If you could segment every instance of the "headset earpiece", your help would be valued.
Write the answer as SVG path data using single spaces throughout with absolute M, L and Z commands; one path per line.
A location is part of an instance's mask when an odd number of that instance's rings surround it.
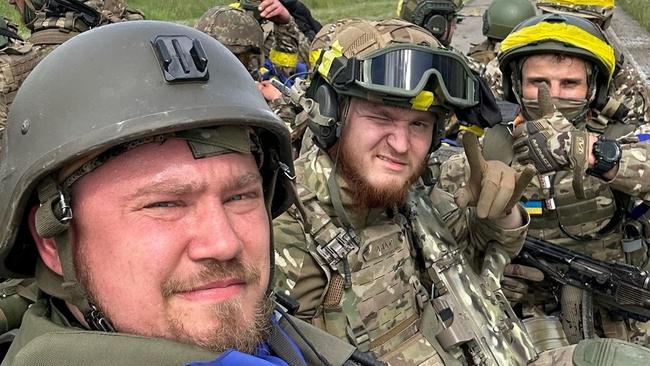
M 311 120 L 308 121 L 308 127 L 313 134 L 314 141 L 319 148 L 323 149 L 327 149 L 334 145 L 337 141 L 338 137 L 337 131 L 340 125 L 339 118 L 339 110 L 338 95 L 334 89 L 327 83 L 318 76 L 311 82 L 314 84 L 307 93 L 310 98 L 318 104 L 319 111 L 322 116 L 332 118 L 334 124 L 327 126 L 320 125 Z

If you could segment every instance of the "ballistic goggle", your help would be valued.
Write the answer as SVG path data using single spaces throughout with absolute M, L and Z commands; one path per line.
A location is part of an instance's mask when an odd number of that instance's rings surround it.
M 347 58 L 341 55 L 325 53 L 318 70 L 330 83 L 336 89 L 345 94 L 346 89 L 352 89 L 356 86 L 368 92 L 387 97 L 386 99 L 406 99 L 420 103 L 420 109 L 427 109 L 432 106 L 452 106 L 460 108 L 472 107 L 478 103 L 478 80 L 461 56 L 451 51 L 415 45 L 402 45 L 398 44 L 378 51 L 362 58 Z M 426 93 L 429 97 L 421 97 Z

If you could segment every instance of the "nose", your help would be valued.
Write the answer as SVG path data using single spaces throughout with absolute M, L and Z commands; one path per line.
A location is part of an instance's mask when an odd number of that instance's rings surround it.
M 562 95 L 562 90 L 559 82 L 551 81 L 551 82 L 547 84 L 550 90 L 551 97 L 555 97 L 554 98 L 563 96 Z
M 403 154 L 408 151 L 409 143 L 409 133 L 408 124 L 400 123 L 394 123 L 394 127 L 390 134 L 387 138 L 387 142 L 390 147 L 397 153 Z
M 238 257 L 243 249 L 243 244 L 233 223 L 226 211 L 223 204 L 219 201 L 198 209 L 197 219 L 193 220 L 194 224 L 194 228 L 186 228 L 194 234 L 187 248 L 188 255 L 192 260 L 197 261 L 205 259 L 212 259 L 220 261 L 227 261 Z

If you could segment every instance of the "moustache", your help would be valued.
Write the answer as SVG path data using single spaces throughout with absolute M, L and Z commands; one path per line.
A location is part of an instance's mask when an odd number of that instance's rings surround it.
M 222 262 L 214 260 L 206 260 L 203 264 L 202 268 L 194 275 L 184 278 L 171 278 L 163 283 L 162 288 L 162 293 L 164 298 L 168 298 L 178 293 L 191 291 L 210 283 L 234 279 L 245 283 L 249 285 L 257 285 L 260 281 L 261 275 L 259 270 L 255 267 L 249 264 L 243 263 L 238 259 L 234 259 L 226 262 Z

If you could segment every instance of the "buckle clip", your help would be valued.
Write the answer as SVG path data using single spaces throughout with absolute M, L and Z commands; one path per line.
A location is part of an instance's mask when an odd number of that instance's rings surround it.
M 355 232 L 351 229 L 345 230 L 341 228 L 338 228 L 339 233 L 331 241 L 325 245 L 317 247 L 317 251 L 328 264 L 332 270 L 338 270 L 337 265 L 340 261 L 347 257 L 347 255 L 353 251 L 358 250 L 359 247 L 358 242 L 358 238 Z

